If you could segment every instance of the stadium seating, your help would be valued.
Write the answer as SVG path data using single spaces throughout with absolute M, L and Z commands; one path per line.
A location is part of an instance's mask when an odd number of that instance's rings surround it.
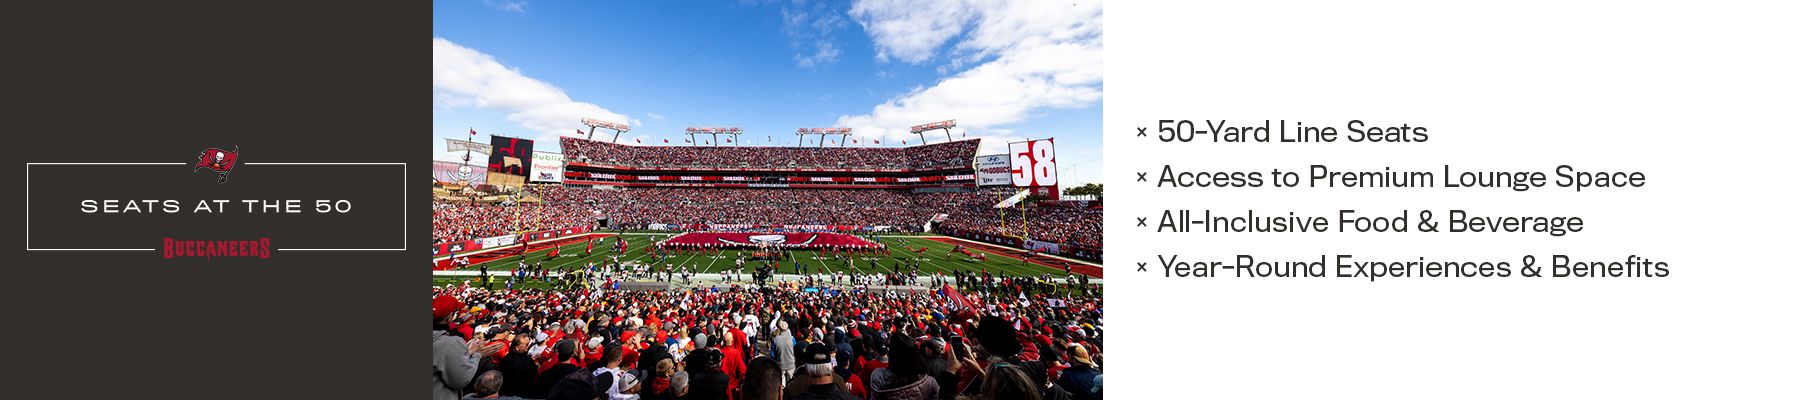
M 590 187 L 546 185 L 530 189 L 543 203 L 512 206 L 436 202 L 433 215 L 435 244 L 542 229 L 592 227 L 603 217 L 612 229 L 683 228 L 728 226 L 737 231 L 779 226 L 830 227 L 817 230 L 848 230 L 884 227 L 900 230 L 919 230 L 939 215 L 948 215 L 932 229 L 940 233 L 1012 246 L 1025 246 L 1017 237 L 1028 232 L 1032 240 L 1059 244 L 1059 253 L 1097 260 L 1102 247 L 1101 210 L 1076 207 L 1033 207 L 1020 216 L 1016 208 L 1001 215 L 992 206 L 1016 188 L 973 189 L 966 186 L 944 185 L 947 191 L 917 192 L 907 189 L 823 189 L 715 187 Z M 661 169 L 688 168 L 757 169 L 805 168 L 831 170 L 931 171 L 935 173 L 973 173 L 971 161 L 980 145 L 977 139 L 907 147 L 880 148 L 840 147 L 633 146 L 565 137 L 560 140 L 566 158 L 575 163 L 626 168 L 653 173 Z
M 1069 207 L 1032 207 L 1022 218 L 1016 208 L 1002 214 L 991 207 L 1010 189 L 994 189 L 979 191 L 918 193 L 903 190 L 668 188 L 599 189 L 553 186 L 535 188 L 543 203 L 512 207 L 439 203 L 434 209 L 434 239 L 437 243 L 506 234 L 518 227 L 527 230 L 590 226 L 601 217 L 609 218 L 612 228 L 645 229 L 654 224 L 682 225 L 741 225 L 771 226 L 790 225 L 853 226 L 888 226 L 904 230 L 917 229 L 940 213 L 950 216 L 937 226 L 939 232 L 1015 246 L 1022 245 L 1012 238 L 1028 231 L 1032 239 L 1072 246 L 1066 253 L 1096 260 L 1103 245 L 1101 231 L 1102 214 L 1099 210 Z
M 927 170 L 969 167 L 980 145 L 979 140 L 965 140 L 908 147 L 880 148 L 844 147 L 676 146 L 637 146 L 562 137 L 560 143 L 566 158 L 574 162 L 627 167 L 696 168 L 713 167 L 736 168 L 815 168 L 834 169 Z

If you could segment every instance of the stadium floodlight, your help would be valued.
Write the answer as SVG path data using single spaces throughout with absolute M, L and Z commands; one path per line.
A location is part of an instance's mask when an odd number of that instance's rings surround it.
M 620 123 L 615 123 L 592 118 L 582 118 L 581 123 L 590 128 L 587 134 L 587 139 L 592 141 L 592 135 L 596 128 L 605 128 L 616 131 L 612 142 L 616 143 L 620 135 L 624 132 L 630 131 L 629 125 Z
M 951 136 L 950 128 L 957 126 L 955 119 L 916 125 L 911 127 L 911 132 L 919 135 L 921 144 L 925 143 L 923 132 L 940 129 L 944 130 L 948 140 L 954 140 Z
M 740 146 L 742 143 L 741 136 L 743 132 L 742 128 L 738 127 L 687 127 L 686 132 L 690 137 L 690 141 L 697 145 L 698 141 L 693 136 L 703 134 L 711 135 L 713 139 L 710 143 L 715 146 L 719 144 L 718 137 L 719 134 L 732 135 L 735 140 L 734 144 Z
M 796 133 L 800 138 L 802 144 L 805 136 L 815 134 L 820 136 L 820 147 L 823 147 L 827 136 L 832 135 L 840 135 L 841 139 L 839 143 L 841 148 L 848 143 L 850 134 L 853 134 L 853 129 L 846 127 L 830 127 L 816 128 L 797 128 Z

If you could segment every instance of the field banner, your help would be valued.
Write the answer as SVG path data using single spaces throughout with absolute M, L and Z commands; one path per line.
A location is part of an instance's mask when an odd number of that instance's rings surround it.
M 1014 206 L 1023 200 L 1031 191 L 1028 189 L 1021 189 L 1019 192 L 1009 197 L 994 205 L 993 208 L 1005 208 Z
M 475 240 L 460 241 L 450 242 L 433 245 L 433 257 L 446 256 L 465 253 L 482 249 L 480 241 Z
M 675 236 L 663 242 L 664 245 L 687 246 L 707 246 L 740 248 L 766 246 L 792 248 L 815 248 L 852 247 L 873 248 L 877 245 L 858 236 L 844 234 L 815 232 L 799 233 L 761 233 L 739 232 L 691 232 Z
M 440 161 L 433 161 L 433 176 L 436 181 L 444 183 L 453 183 L 467 185 L 480 185 L 486 183 L 486 176 L 480 165 L 468 165 L 459 163 Z
M 976 172 L 975 176 L 978 186 L 1012 186 L 1011 155 L 1002 154 L 995 155 L 979 156 L 975 158 L 974 168 Z
M 481 248 L 489 248 L 507 246 L 515 244 L 518 242 L 518 235 L 503 235 L 500 236 L 478 239 Z
M 447 152 L 455 152 L 476 153 L 484 155 L 492 153 L 492 147 L 490 144 L 478 143 L 470 141 L 453 139 L 446 139 L 446 143 Z
M 526 177 L 531 171 L 533 140 L 514 138 L 495 135 L 492 139 L 492 152 L 489 156 L 487 168 L 487 183 L 505 187 L 522 187 Z
M 1028 239 L 1024 241 L 1024 248 L 1045 253 L 1054 254 L 1061 254 L 1060 245 L 1061 244 Z
M 530 167 L 531 174 L 529 180 L 533 182 L 562 182 L 564 160 L 563 155 L 559 153 L 539 152 L 532 153 L 532 160 Z
M 1059 168 L 1056 159 L 1054 147 L 1054 138 L 1009 143 L 1011 166 L 1015 169 L 1009 169 L 1011 184 L 1017 187 L 1053 187 L 1058 185 L 1057 173 Z

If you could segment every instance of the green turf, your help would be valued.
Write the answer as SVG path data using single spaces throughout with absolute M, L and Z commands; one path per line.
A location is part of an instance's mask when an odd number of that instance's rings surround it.
M 1047 274 L 1057 277 L 1065 276 L 1060 269 L 1033 264 L 1022 265 L 1020 260 L 990 253 L 987 261 L 976 261 L 957 253 L 950 253 L 954 245 L 917 237 L 883 237 L 883 242 L 889 247 L 886 255 L 856 255 L 852 267 L 857 273 L 869 273 L 869 259 L 876 259 L 883 271 L 889 271 L 903 259 L 919 258 L 921 273 L 941 272 L 948 276 L 954 270 L 979 271 L 985 268 L 991 272 L 1015 276 Z M 585 265 L 589 261 L 604 263 L 614 254 L 612 244 L 616 237 L 607 237 L 595 243 L 594 255 L 583 257 L 586 242 L 576 242 L 561 246 L 562 256 L 546 262 L 545 266 L 553 270 L 570 269 Z M 750 250 L 727 250 L 718 255 L 682 254 L 669 257 L 657 264 L 674 264 L 679 267 L 695 267 L 698 273 L 707 274 L 734 267 L 736 257 L 749 254 Z M 668 234 L 623 234 L 630 247 L 621 260 L 627 262 L 646 262 L 650 261 L 648 250 L 655 241 L 668 238 Z M 805 262 L 813 272 L 823 265 L 826 271 L 836 271 L 844 269 L 841 261 L 820 255 L 820 251 L 800 250 L 790 252 L 793 259 Z M 522 256 L 511 256 L 484 263 L 471 265 L 463 270 L 475 270 L 485 263 L 491 271 L 513 270 Z M 545 248 L 525 255 L 523 259 L 530 265 L 544 259 L 549 252 Z M 793 261 L 783 260 L 778 273 L 788 274 L 793 272 Z M 925 254 L 915 254 L 910 248 L 928 247 Z M 758 264 L 747 261 L 746 267 Z

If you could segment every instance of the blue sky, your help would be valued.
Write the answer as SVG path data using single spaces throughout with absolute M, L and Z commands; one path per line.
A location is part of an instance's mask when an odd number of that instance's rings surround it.
M 956 134 L 984 138 L 984 154 L 1002 153 L 1004 142 L 1055 136 L 1064 185 L 1101 181 L 1102 12 L 1099 3 L 1005 2 L 971 0 L 909 1 L 567 1 L 441 0 L 434 5 L 433 147 L 436 160 L 460 160 L 461 154 L 444 153 L 443 138 L 465 139 L 472 127 L 484 142 L 490 134 L 538 139 L 538 150 L 555 151 L 557 135 L 575 135 L 583 116 L 631 124 L 621 143 L 661 144 L 664 138 L 679 146 L 687 126 L 742 126 L 749 145 L 793 145 L 795 127 L 854 127 L 863 145 L 878 137 L 885 147 L 919 142 L 907 126 L 947 119 L 958 119 Z M 929 142 L 944 141 L 941 131 Z

